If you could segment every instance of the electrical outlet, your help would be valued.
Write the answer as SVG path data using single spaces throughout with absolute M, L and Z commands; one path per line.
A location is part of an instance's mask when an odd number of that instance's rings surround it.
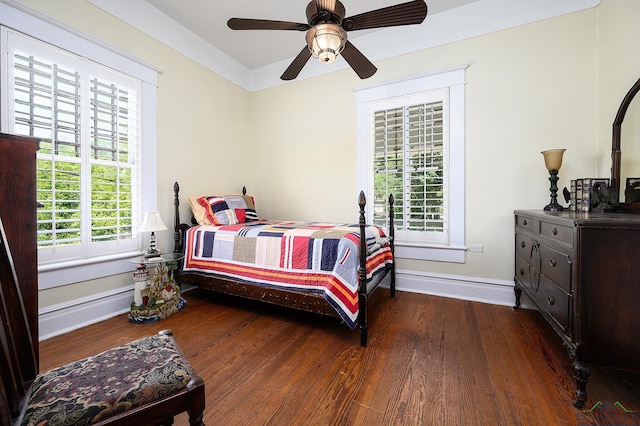
M 473 252 L 477 252 L 482 253 L 483 251 L 483 245 L 479 244 L 469 244 L 468 247 L 468 251 Z

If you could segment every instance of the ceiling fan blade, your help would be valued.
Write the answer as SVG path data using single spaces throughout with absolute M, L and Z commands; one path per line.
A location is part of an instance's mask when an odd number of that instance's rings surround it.
M 310 58 L 312 54 L 306 45 L 303 49 L 297 56 L 285 71 L 280 78 L 283 80 L 292 80 L 296 78 Z
M 365 79 L 371 77 L 376 73 L 377 69 L 351 42 L 347 40 L 344 49 L 341 53 L 342 56 L 361 79 Z
M 423 22 L 427 14 L 427 6 L 424 0 L 416 0 L 367 12 L 344 19 L 342 23 L 343 28 L 347 31 L 351 31 L 375 28 L 406 25 L 419 24 Z
M 306 31 L 311 27 L 307 24 L 283 21 L 237 18 L 232 18 L 228 20 L 227 24 L 230 29 L 237 30 L 289 30 Z

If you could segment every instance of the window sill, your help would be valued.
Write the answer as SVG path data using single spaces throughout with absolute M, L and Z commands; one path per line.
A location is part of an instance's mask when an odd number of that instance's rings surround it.
M 466 247 L 462 246 L 448 246 L 426 245 L 410 244 L 412 243 L 395 242 L 395 257 L 400 258 L 446 262 L 459 263 L 465 263 L 465 259 Z
M 43 290 L 79 282 L 92 280 L 119 274 L 132 272 L 136 267 L 129 260 L 145 253 L 136 251 L 115 255 L 69 262 L 62 262 L 43 265 L 39 265 L 38 270 L 39 290 Z

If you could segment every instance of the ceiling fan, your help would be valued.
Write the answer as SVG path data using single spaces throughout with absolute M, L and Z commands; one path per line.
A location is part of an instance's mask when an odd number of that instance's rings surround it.
M 239 18 L 231 18 L 227 23 L 228 27 L 234 30 L 285 30 L 306 31 L 306 45 L 281 76 L 281 80 L 294 80 L 312 55 L 323 63 L 331 63 L 340 54 L 362 80 L 373 76 L 378 69 L 347 39 L 347 32 L 360 30 L 396 26 L 418 24 L 423 22 L 427 14 L 427 6 L 424 0 L 416 0 L 371 11 L 345 18 L 346 10 L 342 3 L 337 0 L 312 0 L 306 7 L 307 24 L 283 21 Z

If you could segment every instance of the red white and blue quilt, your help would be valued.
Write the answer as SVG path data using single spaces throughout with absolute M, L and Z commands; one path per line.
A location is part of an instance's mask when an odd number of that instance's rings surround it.
M 263 286 L 320 294 L 334 307 L 344 321 L 352 328 L 357 327 L 358 309 L 359 225 L 338 224 L 315 222 L 290 222 L 256 221 L 226 226 L 200 225 L 190 228 L 185 235 L 185 252 L 184 271 L 206 272 L 221 277 Z M 393 260 L 390 248 L 387 244 L 367 257 L 367 281 L 384 273 Z M 366 229 L 367 246 L 372 247 L 386 235 L 379 227 L 369 225 Z

